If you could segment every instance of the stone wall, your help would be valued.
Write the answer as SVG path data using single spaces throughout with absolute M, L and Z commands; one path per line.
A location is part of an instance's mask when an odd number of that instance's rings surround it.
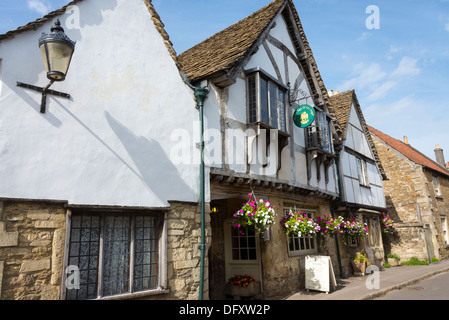
M 435 191 L 433 187 L 433 177 L 435 173 L 425 169 L 425 175 L 429 189 L 430 196 L 429 200 L 431 213 L 430 219 L 431 223 L 429 223 L 432 229 L 432 233 L 435 234 L 434 243 L 436 250 L 435 256 L 440 259 L 444 259 L 449 257 L 449 243 L 447 243 L 443 235 L 443 227 L 441 223 L 441 217 L 445 217 L 446 221 L 446 229 L 449 233 L 449 179 L 442 175 L 436 175 L 439 183 L 439 194 L 435 194 Z
M 170 293 L 153 298 L 157 299 L 197 300 L 199 296 L 200 268 L 201 253 L 199 246 L 201 243 L 201 216 L 200 206 L 195 203 L 170 202 L 170 210 L 167 217 L 168 227 L 167 252 L 168 274 L 168 286 Z M 211 241 L 211 236 L 209 206 L 207 205 L 205 209 L 205 224 L 206 246 L 205 262 L 204 269 L 203 298 L 207 300 L 209 296 L 208 267 L 208 258 L 207 254 Z
M 66 218 L 64 206 L 60 204 L 46 204 L 35 202 L 2 202 L 2 218 L 0 222 L 0 263 L 4 268 L 0 268 L 0 298 L 4 300 L 52 300 L 59 299 L 61 281 Z
M 432 252 L 430 256 L 441 259 L 449 256 L 448 248 L 442 237 L 441 215 L 449 216 L 449 180 L 442 175 L 438 175 L 440 184 L 441 196 L 436 196 L 434 191 L 432 177 L 435 173 L 411 161 L 372 134 L 372 136 L 381 161 L 389 180 L 383 181 L 388 213 L 398 224 L 398 234 L 394 237 L 384 237 L 386 253 L 397 253 L 402 260 L 414 257 L 428 260 L 428 248 Z M 429 242 L 426 247 L 425 232 L 429 233 Z

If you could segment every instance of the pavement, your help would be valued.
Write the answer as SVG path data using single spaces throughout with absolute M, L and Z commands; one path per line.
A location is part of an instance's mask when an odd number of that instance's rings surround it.
M 353 276 L 343 279 L 337 278 L 337 287 L 328 293 L 317 291 L 312 291 L 302 290 L 286 298 L 285 300 L 371 300 L 384 295 L 393 290 L 400 289 L 431 277 L 444 272 L 449 272 L 449 258 L 441 261 L 427 265 L 409 266 L 402 266 L 387 268 L 383 270 L 379 271 L 378 286 L 375 282 L 375 275 Z

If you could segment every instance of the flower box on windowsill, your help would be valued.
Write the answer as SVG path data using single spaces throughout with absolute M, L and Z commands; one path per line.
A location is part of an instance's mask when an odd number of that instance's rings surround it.
M 226 294 L 235 298 L 248 297 L 256 296 L 257 295 L 261 293 L 261 283 L 258 281 L 254 282 L 249 283 L 247 287 L 243 287 L 227 284 L 226 285 Z

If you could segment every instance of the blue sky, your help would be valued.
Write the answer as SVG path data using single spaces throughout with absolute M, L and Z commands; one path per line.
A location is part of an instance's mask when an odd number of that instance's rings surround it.
M 298 12 L 322 76 L 328 89 L 343 91 L 355 89 L 366 120 L 372 126 L 401 141 L 405 134 L 411 145 L 433 159 L 435 145 L 439 144 L 445 151 L 445 159 L 449 162 L 449 0 L 308 0 L 293 0 Z M 267 4 L 272 0 L 153 0 L 155 7 L 162 19 L 178 54 Z M 0 34 L 16 28 L 68 3 L 68 0 L 0 0 Z M 379 29 L 367 29 L 366 21 L 372 17 L 373 12 L 366 9 L 373 4 L 379 9 Z

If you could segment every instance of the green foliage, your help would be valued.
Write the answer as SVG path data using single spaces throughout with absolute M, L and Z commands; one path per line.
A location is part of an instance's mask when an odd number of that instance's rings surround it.
M 388 255 L 387 253 L 387 258 L 391 258 L 398 262 L 401 260 L 400 256 L 399 256 L 396 254 L 389 253 Z
M 419 259 L 415 257 L 411 257 L 410 260 L 402 262 L 401 265 L 428 265 L 429 263 L 427 261 L 423 260 L 419 260 Z

